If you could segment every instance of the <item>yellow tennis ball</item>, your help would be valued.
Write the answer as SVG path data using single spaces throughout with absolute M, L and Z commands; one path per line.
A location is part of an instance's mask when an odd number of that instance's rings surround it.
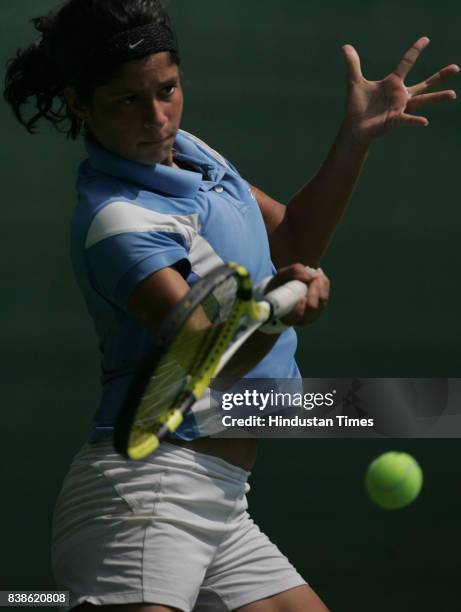
M 398 509 L 406 506 L 415 500 L 421 490 L 423 482 L 423 474 L 421 468 L 414 458 L 407 453 L 399 452 L 387 452 L 376 458 L 368 467 L 365 480 L 366 489 L 371 499 L 379 506 L 386 509 Z

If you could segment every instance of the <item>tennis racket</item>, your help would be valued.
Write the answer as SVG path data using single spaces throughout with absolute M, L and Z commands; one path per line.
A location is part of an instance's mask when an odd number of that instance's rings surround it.
M 175 305 L 162 322 L 155 337 L 153 349 L 134 378 L 117 418 L 114 429 L 114 447 L 121 455 L 131 459 L 141 459 L 154 452 L 165 437 L 176 430 L 184 420 L 184 415 L 206 390 L 212 379 L 217 376 L 235 353 L 254 332 L 263 326 L 275 326 L 278 319 L 289 313 L 300 299 L 307 294 L 307 285 L 299 281 L 291 281 L 262 296 L 260 300 L 255 299 L 250 275 L 244 267 L 234 263 L 229 263 L 218 267 L 195 284 L 181 301 Z

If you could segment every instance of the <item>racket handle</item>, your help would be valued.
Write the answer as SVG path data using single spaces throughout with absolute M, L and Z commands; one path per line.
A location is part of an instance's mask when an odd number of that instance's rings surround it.
M 291 311 L 299 300 L 306 296 L 308 288 L 306 284 L 300 281 L 293 280 L 271 291 L 265 295 L 263 299 L 271 304 L 272 310 L 272 318 L 280 318 L 291 312 Z

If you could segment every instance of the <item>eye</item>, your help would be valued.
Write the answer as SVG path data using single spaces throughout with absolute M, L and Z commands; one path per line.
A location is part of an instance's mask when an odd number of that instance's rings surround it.
M 170 98 L 174 93 L 176 89 L 176 85 L 169 85 L 165 87 L 164 87 L 162 91 L 165 98 Z

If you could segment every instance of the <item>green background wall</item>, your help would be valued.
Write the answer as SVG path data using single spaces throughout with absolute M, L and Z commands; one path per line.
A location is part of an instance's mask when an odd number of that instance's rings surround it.
M 401 2 L 380 0 L 340 2 L 171 0 L 170 7 L 181 43 L 186 106 L 183 125 L 232 160 L 247 179 L 284 202 L 317 170 L 334 137 L 344 110 L 345 75 L 340 46 L 349 41 L 361 54 L 364 74 L 371 79 L 384 77 L 418 36 L 427 35 L 433 40 L 409 76 L 412 84 L 447 64 L 461 61 L 460 10 L 453 4 L 433 0 Z M 70 460 L 86 436 L 98 401 L 98 358 L 91 324 L 72 277 L 68 253 L 68 228 L 74 202 L 75 170 L 83 155 L 81 143 L 71 143 L 44 124 L 34 138 L 15 122 L 4 102 L 0 106 L 2 141 L 2 305 L 2 460 L 0 464 L 2 547 L 0 589 L 53 589 L 49 558 L 49 534 L 53 504 Z M 378 440 L 277 440 L 261 442 L 260 460 L 253 474 L 250 502 L 254 517 L 293 562 L 334 611 L 459 610 L 460 473 L 458 440 Z M 460 377 L 459 354 L 461 295 L 458 282 L 460 205 L 459 190 L 461 116 L 458 103 L 446 103 L 427 111 L 430 127 L 402 129 L 374 145 L 362 181 L 323 265 L 332 280 L 331 305 L 320 323 L 300 335 L 299 360 L 304 376 L 445 376 Z M 374 508 L 363 495 L 364 468 L 377 453 L 390 449 L 403 449 L 414 454 L 425 469 L 426 485 L 416 505 L 391 514 Z M 26 20 L 52 9 L 55 2 L 24 0 L 20 3 L 2 3 L 0 10 L 0 52 L 3 65 L 19 46 L 29 43 L 33 32 Z M 459 77 L 449 85 L 459 91 Z

